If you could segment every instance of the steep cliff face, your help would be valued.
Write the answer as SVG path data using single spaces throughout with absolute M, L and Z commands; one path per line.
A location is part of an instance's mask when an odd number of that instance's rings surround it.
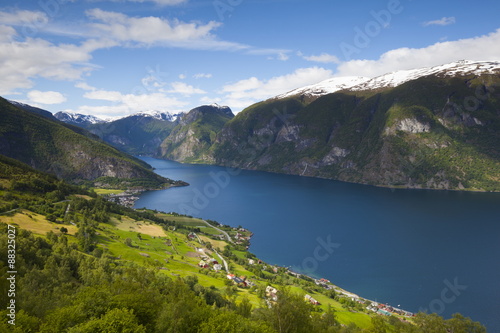
M 303 94 L 260 102 L 241 112 L 221 130 L 212 149 L 215 164 L 293 174 L 336 179 L 352 182 L 384 186 L 394 186 L 416 188 L 486 190 L 500 190 L 500 92 L 497 87 L 500 83 L 500 76 L 497 72 L 456 74 L 451 76 L 433 74 L 410 80 L 395 87 L 388 86 L 365 90 L 354 89 L 340 91 L 315 98 L 311 103 L 305 103 Z
M 214 163 L 215 160 L 211 151 L 212 144 L 214 143 L 217 134 L 221 129 L 225 123 L 234 117 L 232 111 L 227 107 L 222 107 L 218 105 L 201 106 L 192 110 L 179 119 L 179 123 L 162 143 L 160 147 L 160 157 L 183 162 L 200 163 Z

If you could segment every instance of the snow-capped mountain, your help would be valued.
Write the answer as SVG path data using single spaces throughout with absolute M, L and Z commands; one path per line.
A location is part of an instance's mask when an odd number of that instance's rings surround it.
M 175 122 L 178 118 L 184 114 L 184 112 L 174 113 L 167 112 L 165 111 L 149 110 L 147 111 L 141 111 L 128 116 L 122 118 L 124 118 L 141 116 L 144 117 L 150 117 L 155 119 L 164 121 Z
M 355 91 L 370 90 L 388 87 L 396 87 L 406 82 L 430 75 L 445 76 L 472 75 L 491 74 L 500 72 L 500 62 L 494 61 L 478 61 L 462 60 L 455 62 L 433 67 L 398 71 L 382 75 L 368 80 L 364 82 L 349 88 L 348 90 Z
M 87 115 L 62 111 L 61 111 L 54 114 L 55 118 L 56 118 L 61 121 L 67 123 L 81 126 L 84 125 L 97 124 L 106 122 L 106 121 L 92 115 Z
M 281 99 L 296 95 L 302 95 L 314 97 L 318 97 L 336 92 L 342 90 L 358 91 L 369 90 L 391 87 L 396 87 L 406 82 L 430 75 L 447 76 L 467 75 L 471 74 L 476 75 L 500 72 L 500 61 L 478 61 L 463 60 L 438 66 L 414 69 L 397 71 L 372 78 L 357 76 L 359 77 L 336 77 L 319 82 L 319 83 L 295 89 L 287 93 L 276 96 L 275 99 Z
M 351 77 L 336 77 L 325 80 L 318 83 L 300 88 L 295 89 L 284 94 L 279 95 L 274 98 L 281 99 L 296 95 L 306 95 L 314 97 L 318 97 L 324 95 L 336 92 L 337 91 L 347 89 L 361 84 L 369 80 L 370 80 L 369 77 L 355 76 Z

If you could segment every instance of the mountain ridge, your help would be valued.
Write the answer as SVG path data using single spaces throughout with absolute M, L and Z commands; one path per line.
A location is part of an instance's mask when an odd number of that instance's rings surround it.
M 305 91 L 283 98 L 271 98 L 248 107 L 224 125 L 216 137 L 215 143 L 202 153 L 208 154 L 206 159 L 198 162 L 256 170 L 326 178 L 379 186 L 439 189 L 500 191 L 500 94 L 496 88 L 500 83 L 499 62 L 475 62 L 465 61 L 431 68 L 389 74 L 376 78 L 371 84 L 337 91 L 312 98 L 304 98 Z M 183 162 L 182 154 L 173 159 Z
M 149 188 L 156 188 L 163 185 L 169 186 L 181 183 L 164 178 L 154 173 L 149 165 L 138 159 L 120 152 L 114 148 L 95 138 L 83 129 L 59 122 L 17 107 L 0 97 L 0 116 L 2 120 L 0 124 L 0 154 L 18 160 L 31 166 L 38 170 L 56 175 L 57 177 L 75 182 L 98 182 L 100 178 L 107 177 L 116 178 L 114 183 L 127 183 L 131 186 L 136 186 L 142 184 Z

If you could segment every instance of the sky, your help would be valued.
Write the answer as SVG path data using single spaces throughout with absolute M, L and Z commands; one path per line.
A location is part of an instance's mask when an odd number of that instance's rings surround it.
M 0 0 L 0 96 L 55 112 L 64 111 L 95 115 L 102 118 L 122 117 L 136 112 L 153 110 L 174 112 L 187 111 L 200 105 L 216 103 L 229 106 L 236 113 L 254 103 L 288 91 L 334 77 L 349 76 L 372 77 L 399 70 L 433 66 L 460 60 L 500 60 L 500 3 L 496 0 L 474 1 L 396 0 L 346 1 L 328 0 L 8 0 Z

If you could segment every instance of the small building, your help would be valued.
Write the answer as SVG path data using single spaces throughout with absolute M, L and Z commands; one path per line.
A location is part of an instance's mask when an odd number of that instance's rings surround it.
M 208 263 L 203 260 L 201 260 L 198 264 L 199 267 L 204 268 L 208 268 L 210 267 Z
M 304 297 L 304 299 L 314 305 L 320 305 L 320 302 L 316 300 L 311 296 L 307 294 Z
M 277 301 L 278 297 L 277 295 L 278 291 L 278 290 L 270 286 L 266 287 L 266 296 L 273 301 Z
M 218 272 L 218 271 L 222 270 L 222 265 L 218 264 L 214 264 L 216 265 L 213 265 L 213 269 Z
M 249 266 L 250 265 L 254 265 L 255 264 L 255 260 L 251 259 L 248 259 Z

